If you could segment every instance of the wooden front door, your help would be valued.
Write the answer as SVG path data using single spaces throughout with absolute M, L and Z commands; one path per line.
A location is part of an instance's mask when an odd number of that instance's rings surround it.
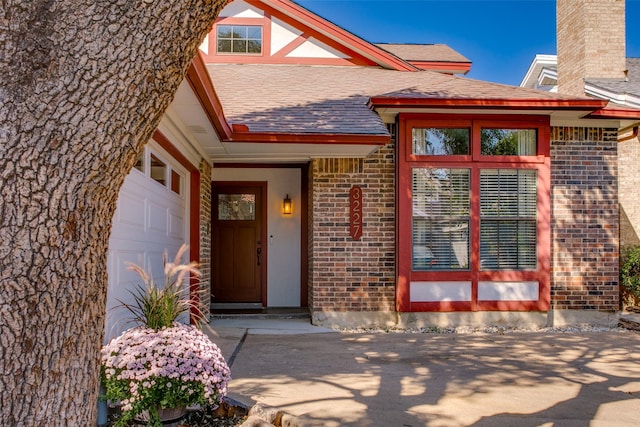
M 265 303 L 266 299 L 263 291 L 266 269 L 266 240 L 265 232 L 266 214 L 265 205 L 266 183 L 240 183 L 214 182 L 212 189 L 212 302 L 218 303 Z

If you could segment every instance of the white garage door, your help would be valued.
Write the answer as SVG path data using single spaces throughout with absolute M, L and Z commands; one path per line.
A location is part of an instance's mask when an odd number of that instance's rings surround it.
M 188 243 L 189 230 L 188 195 L 189 184 L 187 171 L 152 140 L 145 148 L 144 154 L 126 179 L 119 195 L 109 243 L 108 264 L 108 292 L 105 343 L 117 336 L 124 330 L 132 326 L 122 319 L 128 317 L 126 311 L 119 307 L 119 301 L 129 302 L 132 300 L 130 292 L 134 285 L 140 283 L 139 275 L 127 270 L 126 262 L 133 262 L 152 272 L 157 284 L 162 284 L 164 279 L 163 268 L 163 254 L 166 250 L 170 259 L 174 258 L 177 251 L 183 243 Z

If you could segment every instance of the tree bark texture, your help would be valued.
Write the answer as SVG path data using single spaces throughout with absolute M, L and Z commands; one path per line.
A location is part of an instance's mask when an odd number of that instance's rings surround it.
M 0 227 L 0 426 L 96 426 L 99 355 L 103 337 L 107 285 L 106 260 L 111 223 L 119 188 L 174 95 L 192 58 L 226 0 L 0 0 Z

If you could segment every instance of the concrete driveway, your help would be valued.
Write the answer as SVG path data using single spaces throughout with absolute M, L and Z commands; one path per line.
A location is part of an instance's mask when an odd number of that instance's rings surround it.
M 298 417 L 298 426 L 392 426 L 407 427 L 430 426 L 640 426 L 640 333 L 627 331 L 567 333 L 545 332 L 475 334 L 349 333 L 309 333 L 305 330 L 283 334 L 274 329 L 216 327 L 213 323 L 215 338 L 232 364 L 231 394 L 276 407 Z

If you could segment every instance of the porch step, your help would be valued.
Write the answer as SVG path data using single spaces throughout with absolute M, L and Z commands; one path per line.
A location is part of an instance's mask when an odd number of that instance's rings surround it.
M 232 308 L 228 307 L 222 308 L 212 305 L 210 312 L 211 319 L 310 319 L 310 314 L 308 308 Z

